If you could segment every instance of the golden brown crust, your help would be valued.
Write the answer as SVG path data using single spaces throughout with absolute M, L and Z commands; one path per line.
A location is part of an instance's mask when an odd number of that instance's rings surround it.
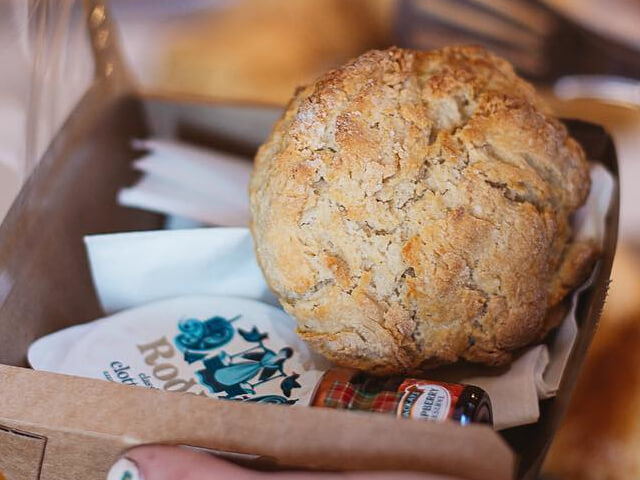
M 312 85 L 299 90 L 266 143 L 259 150 L 250 189 L 257 257 L 268 281 L 287 311 L 298 320 L 300 334 L 316 349 L 340 364 L 385 373 L 415 370 L 430 364 L 465 360 L 494 364 L 508 362 L 511 351 L 536 340 L 544 329 L 547 310 L 562 299 L 578 276 L 570 270 L 583 271 L 579 254 L 563 264 L 564 251 L 584 251 L 570 243 L 569 215 L 583 203 L 590 187 L 586 156 L 561 123 L 551 117 L 531 86 L 517 77 L 509 64 L 479 47 L 454 47 L 426 53 L 400 49 L 368 52 L 341 68 L 328 73 Z

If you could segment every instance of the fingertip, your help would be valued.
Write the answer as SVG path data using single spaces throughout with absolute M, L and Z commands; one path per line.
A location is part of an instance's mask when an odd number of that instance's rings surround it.
M 164 445 L 144 445 L 127 450 L 111 468 L 106 480 L 186 480 L 190 479 L 207 480 L 215 480 L 231 478 L 249 478 L 247 471 L 235 465 L 229 463 L 210 454 L 198 452 L 187 448 Z
M 111 467 L 107 475 L 107 480 L 143 480 L 143 478 L 136 462 L 127 457 L 120 457 Z

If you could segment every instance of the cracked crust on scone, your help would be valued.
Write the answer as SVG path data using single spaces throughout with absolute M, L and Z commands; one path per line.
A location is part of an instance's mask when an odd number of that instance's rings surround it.
M 496 365 L 509 361 L 511 352 L 541 338 L 558 320 L 548 315 L 584 277 L 596 255 L 593 245 L 572 242 L 569 216 L 584 202 L 590 188 L 589 169 L 582 150 L 527 83 L 518 77 L 507 62 L 478 47 L 454 47 L 430 52 L 397 49 L 371 51 L 320 78 L 315 84 L 299 89 L 266 143 L 259 149 L 250 187 L 253 232 L 258 260 L 268 282 L 286 310 L 297 319 L 299 334 L 314 348 L 338 364 L 384 374 L 414 371 L 460 359 Z

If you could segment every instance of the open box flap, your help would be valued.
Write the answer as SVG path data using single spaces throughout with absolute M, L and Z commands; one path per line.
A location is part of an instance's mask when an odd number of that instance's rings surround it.
M 287 466 L 308 467 L 333 470 L 412 470 L 446 474 L 474 480 L 511 478 L 514 465 L 510 449 L 502 439 L 486 426 L 467 426 L 400 420 L 380 415 L 324 409 L 312 409 L 209 400 L 193 395 L 162 392 L 43 372 L 37 372 L 37 380 L 25 369 L 1 366 L 0 376 L 3 392 L 19 392 L 19 402 L 14 395 L 0 395 L 0 423 L 10 423 L 33 433 L 52 431 L 81 432 L 119 438 L 123 447 L 144 443 L 170 443 L 270 457 Z

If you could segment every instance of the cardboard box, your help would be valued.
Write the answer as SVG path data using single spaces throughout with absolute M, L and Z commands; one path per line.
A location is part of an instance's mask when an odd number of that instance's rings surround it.
M 6 478 L 24 480 L 102 479 L 121 450 L 142 443 L 170 443 L 259 456 L 277 466 L 340 470 L 413 470 L 434 472 L 476 480 L 486 479 L 535 478 L 554 434 L 566 410 L 580 367 L 596 328 L 606 293 L 616 242 L 619 203 L 617 193 L 608 216 L 604 253 L 598 264 L 596 281 L 580 298 L 578 310 L 579 335 L 557 398 L 542 402 L 540 422 L 498 433 L 487 427 L 410 421 L 368 413 L 217 401 L 190 395 L 135 388 L 102 381 L 34 371 L 25 367 L 28 344 L 39 337 L 74 324 L 89 321 L 102 315 L 92 285 L 82 238 L 89 234 L 161 228 L 162 216 L 117 206 L 115 200 L 118 189 L 136 180 L 130 164 L 136 157 L 130 146 L 131 139 L 151 135 L 171 136 L 239 153 L 251 154 L 267 134 L 279 113 L 278 109 L 245 105 L 213 104 L 136 96 L 110 76 L 99 78 L 73 113 L 22 190 L 0 229 L 0 470 Z M 616 158 L 611 138 L 600 127 L 570 120 L 567 124 L 592 158 L 604 164 L 618 177 Z

